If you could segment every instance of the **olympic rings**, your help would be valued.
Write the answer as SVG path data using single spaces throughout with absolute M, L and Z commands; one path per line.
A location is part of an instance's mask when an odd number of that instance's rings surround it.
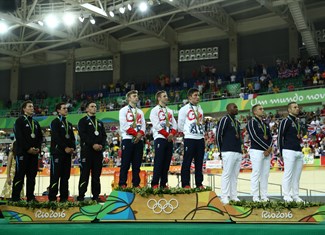
M 177 209 L 179 204 L 177 200 L 173 198 L 168 201 L 165 199 L 161 199 L 157 201 L 154 199 L 149 199 L 147 203 L 147 207 L 152 210 L 155 214 L 159 214 L 163 212 L 166 214 L 170 214 L 175 210 Z

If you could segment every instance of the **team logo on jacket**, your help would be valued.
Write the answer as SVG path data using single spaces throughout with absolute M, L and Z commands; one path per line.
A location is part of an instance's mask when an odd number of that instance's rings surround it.
M 196 117 L 196 116 L 193 110 L 189 110 L 187 116 L 188 120 L 191 121 L 197 118 Z M 200 113 L 198 113 L 199 119 L 200 121 L 202 118 L 202 114 Z
M 128 110 L 126 114 L 126 121 L 129 122 L 133 122 L 134 118 L 134 113 L 133 115 L 132 111 Z M 138 124 L 142 124 L 141 115 L 142 114 L 137 113 L 136 118 L 136 123 Z

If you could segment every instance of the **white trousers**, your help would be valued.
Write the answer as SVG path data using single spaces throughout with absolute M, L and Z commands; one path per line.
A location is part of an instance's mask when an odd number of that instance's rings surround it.
M 249 152 L 252 165 L 251 184 L 251 188 L 253 199 L 258 199 L 260 194 L 260 196 L 262 200 L 267 198 L 268 180 L 270 169 L 270 163 L 271 155 L 265 157 L 263 153 L 265 152 L 262 150 L 250 149 Z
M 295 198 L 299 197 L 299 186 L 300 178 L 303 166 L 303 156 L 302 152 L 284 149 L 283 151 L 284 169 L 284 173 L 283 177 L 282 188 L 284 199 L 285 200 L 287 200 L 291 198 L 295 199 Z
M 221 180 L 221 198 L 224 199 L 228 199 L 232 200 L 237 198 L 237 187 L 238 175 L 239 175 L 242 158 L 242 154 L 237 152 L 222 152 L 223 170 Z

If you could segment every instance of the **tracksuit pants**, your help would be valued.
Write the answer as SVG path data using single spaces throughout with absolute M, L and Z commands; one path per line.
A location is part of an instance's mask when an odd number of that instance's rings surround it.
M 158 138 L 154 140 L 154 144 L 155 152 L 154 163 L 153 176 L 151 184 L 152 186 L 157 185 L 159 185 L 159 179 L 160 181 L 160 187 L 165 187 L 167 186 L 168 178 L 168 173 L 172 156 L 173 144 L 172 140 L 170 143 L 167 139 L 160 138 Z
M 16 169 L 14 179 L 12 185 L 12 200 L 15 201 L 19 201 L 20 199 L 20 195 L 24 182 L 24 178 L 26 174 L 27 181 L 26 186 L 26 191 L 27 201 L 33 200 L 35 198 L 34 194 L 35 186 L 35 179 L 37 174 L 38 168 L 38 155 L 34 155 L 28 154 L 26 153 L 25 155 L 21 156 L 16 156 L 15 161 L 16 159 Z
M 204 154 L 205 150 L 205 144 L 204 139 L 184 139 L 184 153 L 182 165 L 181 170 L 181 177 L 182 187 L 190 186 L 190 169 L 192 161 L 194 158 L 195 170 L 195 181 L 196 187 L 198 187 L 202 186 L 203 179 L 203 175 L 202 171 Z
M 139 174 L 142 161 L 144 144 L 142 140 L 135 144 L 131 139 L 124 139 L 121 146 L 122 148 L 122 155 L 120 171 L 119 186 L 127 186 L 127 181 L 128 171 L 130 167 L 131 163 L 132 165 L 132 183 L 133 187 L 138 187 L 140 183 L 140 178 Z
M 83 147 L 81 150 L 81 163 L 80 168 L 79 191 L 79 195 L 77 199 L 78 200 L 80 201 L 84 199 L 86 191 L 87 191 L 90 173 L 91 171 L 91 186 L 92 198 L 93 200 L 97 200 L 101 191 L 100 178 L 102 167 L 103 156 L 102 152 L 95 151 L 91 149 Z
M 71 165 L 71 155 L 69 154 L 53 154 L 51 157 L 50 181 L 49 193 L 48 197 L 50 201 L 56 201 L 59 187 L 60 187 L 60 201 L 65 201 L 68 199 L 69 193 L 68 188 L 69 190 L 69 184 L 68 182 L 70 177 Z
M 259 195 L 262 200 L 267 198 L 268 181 L 270 169 L 270 163 L 271 155 L 265 157 L 263 153 L 265 152 L 262 150 L 250 149 L 249 151 L 252 164 L 251 185 L 252 197 L 253 195 L 253 200 L 259 200 Z
M 303 153 L 299 151 L 295 151 L 286 149 L 283 149 L 282 156 L 283 156 L 284 164 L 284 170 L 282 188 L 284 199 L 285 200 L 295 199 L 299 197 L 299 184 L 302 170 L 303 166 Z
M 242 153 L 234 152 L 229 152 L 231 151 L 227 152 L 222 152 L 223 170 L 221 180 L 221 198 L 224 200 L 233 200 L 237 198 L 237 191 L 238 175 L 239 175 L 242 158 Z

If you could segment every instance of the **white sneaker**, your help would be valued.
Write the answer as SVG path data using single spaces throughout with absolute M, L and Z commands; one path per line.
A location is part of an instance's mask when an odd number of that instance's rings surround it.
M 299 203 L 300 202 L 304 202 L 304 200 L 299 197 L 294 197 L 293 199 L 294 201 Z
M 290 197 L 284 197 L 284 201 L 287 202 L 293 202 L 293 199 Z
M 237 197 L 229 199 L 236 202 L 239 202 L 241 200 Z
M 266 198 L 261 198 L 262 203 L 263 202 L 267 202 L 270 201 L 269 198 L 265 197 Z
M 260 199 L 257 197 L 253 197 L 253 202 L 260 202 Z
M 220 199 L 221 201 L 224 205 L 229 204 L 229 202 L 228 198 L 222 198 Z

